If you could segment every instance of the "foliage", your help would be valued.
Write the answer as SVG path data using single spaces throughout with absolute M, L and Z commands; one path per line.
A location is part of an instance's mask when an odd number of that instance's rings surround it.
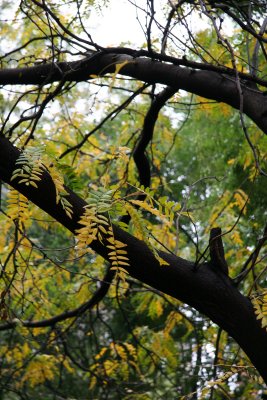
M 195 261 L 196 272 L 199 264 L 208 262 L 208 236 L 211 228 L 222 226 L 229 275 L 239 284 L 240 292 L 251 298 L 256 317 L 265 329 L 267 325 L 266 262 L 266 137 L 256 124 L 243 115 L 243 110 L 194 95 L 178 91 L 167 99 L 157 112 L 152 110 L 164 91 L 161 84 L 142 85 L 139 81 L 122 77 L 121 72 L 134 65 L 134 61 L 117 62 L 114 55 L 114 71 L 104 77 L 105 69 L 82 80 L 50 82 L 51 70 L 42 84 L 4 89 L 0 97 L 1 133 L 21 150 L 10 180 L 20 188 L 29 187 L 37 193 L 44 176 L 53 183 L 55 203 L 74 224 L 76 216 L 71 201 L 74 192 L 87 201 L 78 220 L 79 227 L 71 234 L 18 191 L 1 182 L 0 291 L 1 370 L 0 399 L 146 399 L 222 399 L 227 398 L 260 399 L 264 389 L 258 372 L 233 339 L 213 322 L 188 305 L 130 276 L 131 261 L 127 244 L 117 238 L 115 232 L 117 226 L 141 241 L 156 264 L 167 271 L 171 267 L 161 252 Z M 153 61 L 155 53 L 175 58 L 184 65 L 197 62 L 209 69 L 222 68 L 223 74 L 230 69 L 236 74 L 227 79 L 238 79 L 238 73 L 248 74 L 264 83 L 266 72 L 266 34 L 251 34 L 260 30 L 261 2 L 221 2 L 219 10 L 213 1 L 164 2 L 159 6 L 148 0 L 145 9 L 138 1 L 135 9 L 129 0 L 129 19 L 138 17 L 147 41 L 139 46 Z M 105 49 L 93 40 L 92 17 L 102 18 L 112 5 L 112 1 L 23 1 L 19 5 L 7 0 L 2 4 L 0 56 L 2 68 L 53 65 L 62 75 L 61 62 L 87 56 L 97 62 L 96 51 Z M 195 21 L 205 20 L 203 29 L 188 29 L 191 16 Z M 106 250 L 106 261 L 91 249 L 96 242 Z M 224 17 L 230 28 L 225 33 Z M 156 124 L 149 120 L 154 111 Z M 155 19 L 159 12 L 165 22 Z M 252 90 L 256 91 L 256 82 L 251 82 Z M 139 18 L 143 11 L 146 19 Z

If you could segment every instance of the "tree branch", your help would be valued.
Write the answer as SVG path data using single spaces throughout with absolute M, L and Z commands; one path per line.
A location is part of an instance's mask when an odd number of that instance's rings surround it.
M 113 230 L 116 239 L 121 241 L 127 245 L 127 254 L 130 265 L 125 267 L 131 276 L 163 292 L 188 304 L 207 316 L 233 337 L 244 351 L 267 383 L 267 371 L 266 367 L 267 349 L 267 335 L 266 330 L 262 328 L 254 313 L 253 307 L 249 299 L 242 295 L 225 274 L 218 274 L 211 263 L 203 263 L 195 270 L 194 263 L 164 252 L 159 252 L 160 256 L 170 264 L 165 267 L 161 267 L 145 243 L 114 225 Z M 85 202 L 69 189 L 68 201 L 72 204 L 73 218 L 68 217 L 60 204 L 56 204 L 56 196 L 54 184 L 49 174 L 44 172 L 41 180 L 38 184 L 38 189 L 18 183 L 15 179 L 11 181 L 12 173 L 15 167 L 15 163 L 20 153 L 5 137 L 0 136 L 0 179 L 11 185 L 73 233 L 79 228 L 79 221 L 84 210 Z M 107 249 L 104 243 L 96 240 L 90 245 L 96 252 L 108 260 Z
M 0 325 L 0 331 L 8 330 L 13 328 L 18 325 L 21 325 L 25 327 L 31 328 L 35 328 L 53 326 L 60 322 L 70 318 L 77 317 L 81 315 L 86 311 L 90 309 L 101 301 L 107 293 L 113 278 L 115 274 L 115 272 L 109 268 L 102 281 L 101 282 L 101 285 L 97 291 L 94 294 L 91 299 L 84 303 L 80 306 L 72 310 L 64 312 L 48 319 L 37 321 L 29 321 L 13 320 L 4 324 Z
M 215 267 L 218 266 L 220 271 L 228 275 L 228 267 L 227 263 L 225 259 L 224 252 L 223 244 L 221 236 L 222 236 L 222 233 L 220 228 L 212 228 L 210 232 L 210 238 L 209 242 L 210 250 L 210 254 L 211 262 Z
M 227 69 L 222 73 L 212 71 L 195 69 L 157 61 L 152 58 L 144 58 L 123 54 L 119 51 L 114 53 L 108 52 L 97 52 L 93 53 L 88 57 L 76 62 L 63 62 L 55 64 L 45 64 L 27 68 L 7 69 L 0 70 L 0 85 L 17 84 L 27 85 L 32 84 L 42 85 L 62 80 L 67 81 L 86 81 L 96 75 L 103 76 L 109 73 L 114 73 L 116 65 L 127 62 L 120 70 L 120 74 L 137 79 L 150 84 L 158 83 L 171 87 L 176 90 L 181 89 L 206 98 L 225 103 L 239 110 L 240 108 L 240 95 L 234 75 L 229 73 Z M 242 74 L 238 73 L 239 78 L 241 78 L 240 86 L 242 91 L 243 99 L 243 111 L 248 116 L 257 124 L 260 129 L 267 133 L 267 96 L 262 92 L 242 78 Z M 251 77 L 252 81 L 256 82 L 255 78 Z
M 163 91 L 158 94 L 153 101 L 145 117 L 142 131 L 139 140 L 135 149 L 133 153 L 134 160 L 138 170 L 140 183 L 146 187 L 150 187 L 150 167 L 148 158 L 145 153 L 147 147 L 153 137 L 153 134 L 158 115 L 161 109 L 170 98 L 175 94 L 176 90 L 171 87 L 166 87 Z

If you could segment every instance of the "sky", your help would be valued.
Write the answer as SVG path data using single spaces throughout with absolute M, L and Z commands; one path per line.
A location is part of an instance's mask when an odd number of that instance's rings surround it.
M 143 7 L 146 11 L 146 0 L 108 0 L 108 6 L 101 6 L 104 0 L 99 0 L 99 6 L 91 7 L 92 11 L 88 20 L 83 20 L 85 26 L 95 42 L 101 46 L 105 47 L 112 46 L 116 47 L 122 44 L 130 47 L 139 48 L 144 45 L 146 39 L 140 23 L 145 27 L 145 12 L 141 12 Z M 199 18 L 195 13 L 189 21 L 191 33 L 207 28 L 207 22 L 206 17 Z M 168 0 L 155 0 L 155 18 L 164 26 L 166 22 L 162 10 L 168 4 Z M 18 7 L 18 2 L 14 1 L 14 10 L 8 10 L 8 14 L 3 10 L 2 15 L 0 10 L 0 18 L 12 20 L 16 14 Z M 63 13 L 66 13 L 70 16 L 76 13 L 68 1 L 64 6 L 64 2 L 59 1 Z M 152 27 L 155 38 L 161 39 L 161 33 L 153 23 Z M 226 19 L 223 23 L 226 31 L 229 32 L 233 28 Z M 176 31 L 177 36 L 184 34 L 183 29 L 180 24 Z M 88 3 L 85 0 L 84 4 Z M 0 1 L 1 8 L 1 0 Z
M 107 46 L 118 46 L 121 42 L 132 47 L 140 48 L 147 41 L 140 25 L 140 21 L 145 27 L 145 20 L 144 13 L 140 10 L 141 8 L 146 8 L 146 1 L 142 0 L 109 0 L 108 7 L 102 7 L 101 11 L 94 11 L 89 18 L 88 32 L 92 33 L 93 39 L 94 41 L 104 47 Z M 199 17 L 195 12 L 188 21 L 191 32 L 196 32 L 207 28 L 207 17 L 203 16 Z M 163 8 L 169 2 L 167 1 L 156 0 L 154 3 L 156 12 L 155 17 L 164 26 L 166 22 L 163 13 Z M 223 22 L 223 32 L 230 34 L 233 30 L 233 26 L 229 19 L 225 18 Z M 161 33 L 153 23 L 153 33 L 158 32 L 158 38 L 161 38 Z M 183 35 L 183 29 L 180 24 L 176 31 L 176 34 Z M 133 3 L 135 3 L 140 7 L 139 11 Z M 135 11 L 138 10 L 138 15 Z
M 102 9 L 101 14 L 95 11 L 92 15 L 91 21 L 95 19 L 95 23 L 92 28 L 93 38 L 95 41 L 103 46 L 118 46 L 119 41 L 130 42 L 139 46 L 144 43 L 145 39 L 144 35 L 136 18 L 135 7 L 129 4 L 129 2 L 124 0 L 110 0 L 108 7 Z M 139 15 L 140 19 L 141 15 Z

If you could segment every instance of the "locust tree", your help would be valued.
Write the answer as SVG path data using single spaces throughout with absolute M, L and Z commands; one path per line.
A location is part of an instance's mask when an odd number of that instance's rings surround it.
M 23 0 L 17 3 L 6 1 L 2 4 L 0 53 L 1 117 L 0 148 L 1 210 L 0 260 L 1 264 L 1 391 L 2 398 L 63 398 L 74 397 L 122 399 L 179 398 L 261 398 L 267 379 L 267 359 L 266 224 L 266 148 L 267 116 L 266 44 L 267 8 L 266 1 L 198 0 L 123 2 L 72 0 Z M 120 27 L 120 20 L 126 18 L 142 39 L 130 44 L 123 32 L 115 44 L 108 42 L 110 32 L 101 20 L 115 4 L 126 7 L 127 13 L 111 20 L 110 30 Z M 98 31 L 92 28 L 99 21 Z

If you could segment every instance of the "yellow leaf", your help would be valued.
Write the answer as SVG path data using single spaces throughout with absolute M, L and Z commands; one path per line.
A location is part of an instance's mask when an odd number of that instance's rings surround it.
M 162 265 L 169 265 L 169 263 L 160 257 L 159 256 L 158 260 L 161 266 Z
M 229 165 L 231 165 L 235 163 L 236 159 L 234 158 L 230 159 L 227 161 L 228 166 Z
M 124 66 L 130 62 L 130 61 L 125 60 L 124 62 L 116 64 L 114 74 L 113 72 L 111 83 L 109 87 L 111 91 L 112 87 L 113 88 L 115 81 L 117 75 Z

